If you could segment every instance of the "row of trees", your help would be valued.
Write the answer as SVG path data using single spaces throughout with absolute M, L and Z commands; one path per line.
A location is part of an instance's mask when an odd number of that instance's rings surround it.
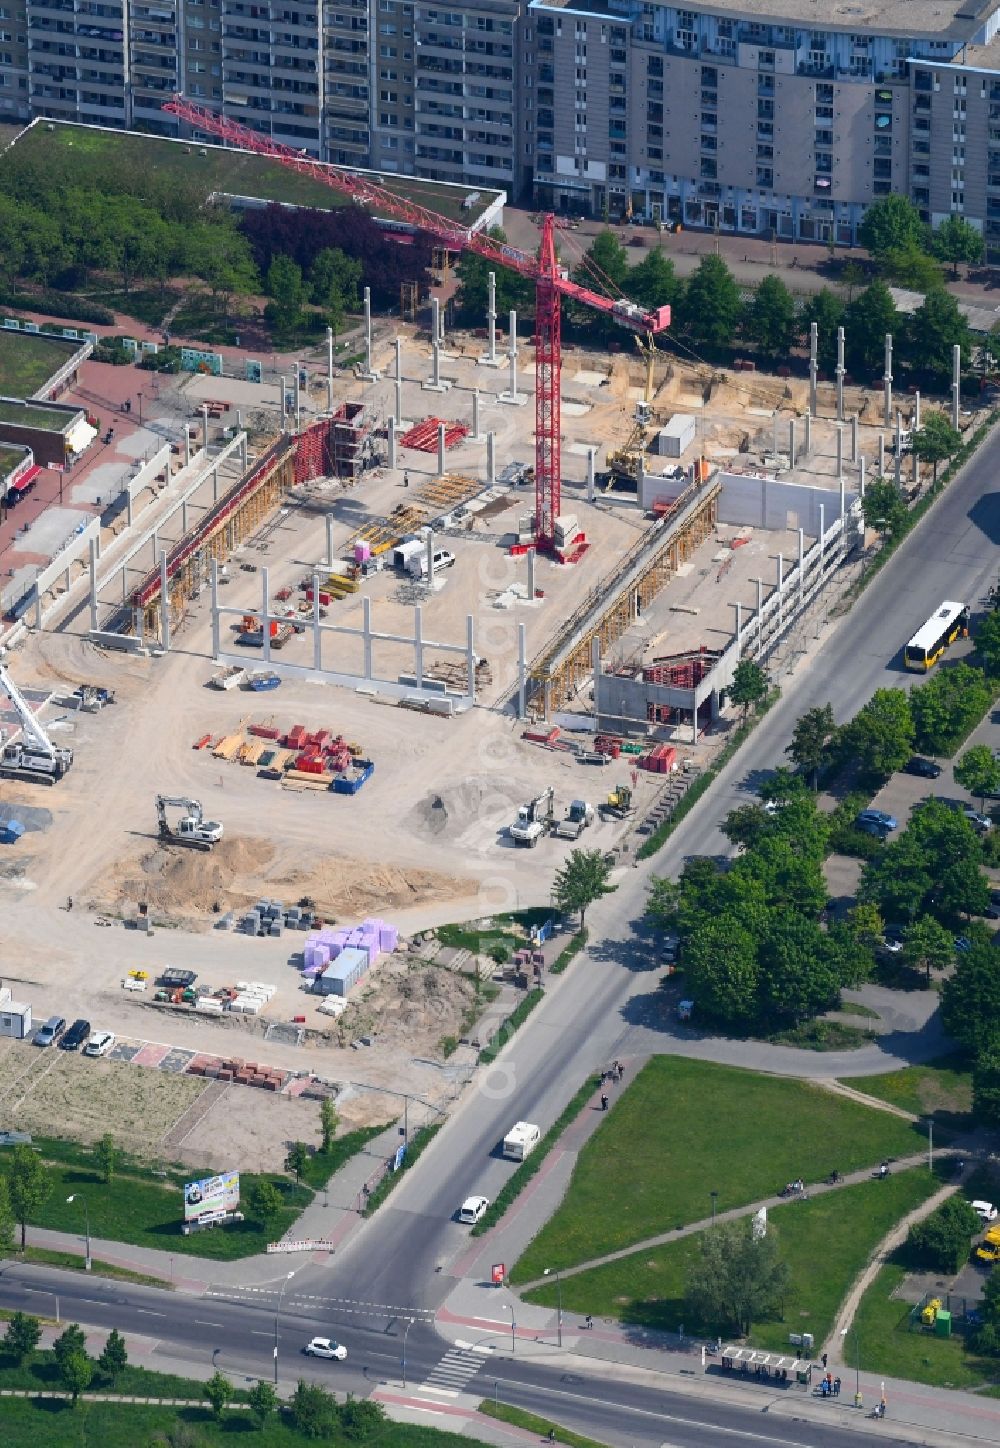
M 80 1394 L 93 1385 L 95 1375 L 100 1375 L 104 1386 L 114 1390 L 129 1363 L 125 1340 L 116 1328 L 111 1331 L 98 1358 L 94 1360 L 87 1354 L 85 1334 L 78 1324 L 70 1324 L 53 1343 L 53 1354 L 60 1381 L 71 1394 L 74 1407 Z M 25 1366 L 35 1357 L 41 1337 L 41 1324 L 37 1317 L 17 1311 L 11 1317 L 0 1345 L 4 1354 L 18 1366 Z

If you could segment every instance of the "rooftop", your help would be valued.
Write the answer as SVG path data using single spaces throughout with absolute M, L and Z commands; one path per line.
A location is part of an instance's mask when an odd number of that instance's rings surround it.
M 206 198 L 213 193 L 256 197 L 276 202 L 327 209 L 347 205 L 347 198 L 312 177 L 294 172 L 272 159 L 218 146 L 61 122 L 36 120 L 24 130 L 5 156 L 4 165 L 16 164 L 19 158 L 33 165 L 70 156 L 80 159 L 81 169 L 92 172 L 95 186 L 100 184 L 100 174 L 110 167 L 143 171 L 148 168 L 172 173 L 201 187 Z M 464 211 L 462 202 L 475 191 L 471 188 L 379 173 L 362 173 L 375 175 L 390 191 L 470 226 L 504 193 L 479 189 L 476 203 Z
M 10 397 L 30 397 L 43 386 L 51 376 L 71 358 L 81 345 L 78 341 L 67 340 L 42 333 L 32 334 L 0 328 L 0 395 Z
M 953 38 L 960 43 L 975 34 L 998 7 L 998 0 L 834 0 L 831 5 L 828 0 L 733 0 L 733 4 L 704 3 L 694 0 L 686 8 L 702 13 L 733 19 L 786 26 L 791 23 L 819 31 L 867 31 L 887 36 Z M 615 13 L 606 0 L 535 0 L 532 10 L 567 10 L 604 16 Z M 630 17 L 622 14 L 622 23 L 628 23 Z
M 5 398 L 0 398 L 0 423 L 25 426 L 49 431 L 62 432 L 82 409 L 73 405 L 63 406 L 45 405 Z
M 0 444 L 0 481 L 4 480 L 26 457 L 26 452 L 24 448 L 16 447 L 10 447 Z

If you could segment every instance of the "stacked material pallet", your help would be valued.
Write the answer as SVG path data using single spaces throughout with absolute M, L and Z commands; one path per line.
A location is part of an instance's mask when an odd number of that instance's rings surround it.
M 662 744 L 656 746 L 651 750 L 637 759 L 637 764 L 641 767 L 652 772 L 664 774 L 670 773 L 675 768 L 676 750 L 672 745 Z
M 218 759 L 231 760 L 235 757 L 244 742 L 242 734 L 234 734 L 223 737 L 213 748 L 213 756 Z

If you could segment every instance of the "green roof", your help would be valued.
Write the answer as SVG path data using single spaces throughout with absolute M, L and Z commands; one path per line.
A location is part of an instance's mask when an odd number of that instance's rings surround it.
M 19 398 L 29 397 L 42 388 L 49 378 L 73 356 L 82 344 L 73 341 L 54 338 L 43 334 L 32 334 L 0 328 L 0 395 Z
M 0 444 L 0 481 L 5 480 L 12 471 L 24 460 L 25 454 L 24 449 L 8 447 Z
M 18 157 L 41 163 L 57 149 L 100 162 L 101 166 L 175 171 L 179 178 L 200 182 L 206 197 L 213 192 L 261 198 L 265 200 L 329 209 L 347 204 L 347 197 L 311 177 L 297 173 L 272 159 L 219 146 L 53 121 L 39 121 L 27 129 L 7 155 L 8 164 Z M 464 212 L 461 204 L 474 189 L 379 173 L 380 182 L 395 193 L 454 220 L 472 224 L 500 193 L 479 189 L 479 201 Z
M 77 412 L 84 410 L 70 405 L 65 409 L 58 409 L 41 404 L 31 403 L 24 404 L 0 399 L 0 423 L 13 424 L 61 433 L 69 424 Z

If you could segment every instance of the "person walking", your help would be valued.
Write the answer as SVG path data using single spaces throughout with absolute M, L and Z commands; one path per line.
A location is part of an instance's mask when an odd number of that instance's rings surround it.
M 609 1103 L 609 1098 L 606 1093 L 602 1093 L 601 1098 L 601 1108 L 605 1113 L 608 1109 Z

